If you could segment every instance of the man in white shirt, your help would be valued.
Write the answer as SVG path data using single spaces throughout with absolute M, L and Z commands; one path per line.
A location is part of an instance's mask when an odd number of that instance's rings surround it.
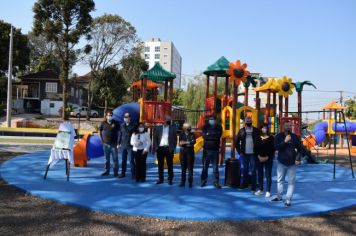
M 162 184 L 164 180 L 164 160 L 165 158 L 167 163 L 168 169 L 168 184 L 171 185 L 173 184 L 173 157 L 174 153 L 177 143 L 177 138 L 176 127 L 173 125 L 171 125 L 171 117 L 166 115 L 164 124 L 157 127 L 154 137 L 154 146 L 157 153 L 159 179 L 155 184 Z

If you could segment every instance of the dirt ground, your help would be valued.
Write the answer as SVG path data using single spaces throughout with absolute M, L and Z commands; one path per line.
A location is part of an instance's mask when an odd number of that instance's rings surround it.
M 256 221 L 234 222 L 230 221 L 204 222 L 164 220 L 150 218 L 92 212 L 85 209 L 63 205 L 28 195 L 15 187 L 7 184 L 4 180 L 0 179 L 0 235 L 113 235 L 356 235 L 356 206 L 346 210 L 325 214 L 315 217 L 302 217 L 270 221 Z M 2 152 L 0 155 L 0 164 L 19 154 Z M 348 162 L 346 158 L 339 158 L 337 162 L 347 166 Z

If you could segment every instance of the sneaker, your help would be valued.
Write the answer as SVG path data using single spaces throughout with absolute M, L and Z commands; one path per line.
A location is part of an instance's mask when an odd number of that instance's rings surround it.
M 192 188 L 192 183 L 189 183 L 189 188 Z
M 169 180 L 168 183 L 169 185 L 173 185 L 173 184 L 172 180 Z
M 180 187 L 184 187 L 185 185 L 184 181 L 183 183 L 182 181 L 179 186 Z
M 163 182 L 163 180 L 159 180 L 155 183 L 158 184 L 162 184 Z
M 271 196 L 270 192 L 266 192 L 265 197 L 268 198 Z
M 291 202 L 290 201 L 286 201 L 284 205 L 286 208 L 290 207 L 291 206 Z
M 274 198 L 270 201 L 273 202 L 281 202 L 283 199 L 277 196 L 277 197 Z
M 259 190 L 254 193 L 257 197 L 258 196 L 263 194 L 263 191 Z
M 104 172 L 100 175 L 103 176 L 108 176 L 110 174 L 108 172 Z
M 222 188 L 220 184 L 216 182 L 215 184 L 214 182 L 214 187 L 218 189 L 221 189 Z
M 202 181 L 201 183 L 201 187 L 205 187 L 207 182 L 206 181 Z

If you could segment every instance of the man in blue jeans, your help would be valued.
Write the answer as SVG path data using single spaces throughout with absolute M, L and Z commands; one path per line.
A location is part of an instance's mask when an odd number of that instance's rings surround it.
M 201 175 L 201 187 L 205 187 L 207 182 L 208 170 L 210 163 L 212 164 L 215 181 L 214 179 L 214 186 L 219 189 L 222 187 L 219 183 L 219 178 L 218 161 L 219 157 L 220 141 L 222 134 L 222 125 L 218 124 L 214 116 L 209 117 L 208 124 L 204 125 L 202 132 L 202 136 L 204 140 L 203 153 L 203 167 Z
M 249 170 L 251 170 L 251 191 L 254 192 L 256 191 L 256 186 L 257 166 L 258 162 L 256 152 L 257 143 L 259 136 L 259 129 L 252 126 L 252 118 L 248 116 L 245 119 L 245 127 L 240 129 L 236 138 L 236 149 L 239 155 L 243 156 L 243 177 L 242 184 L 240 188 L 247 188 L 249 184 L 249 177 L 248 179 Z
M 106 159 L 105 164 L 105 168 L 104 172 L 100 175 L 105 176 L 109 175 L 110 171 L 110 158 L 112 157 L 114 164 L 114 169 L 113 167 L 114 175 L 116 178 L 118 175 L 118 168 L 119 170 L 118 161 L 118 155 L 117 144 L 119 128 L 119 124 L 114 120 L 113 121 L 113 116 L 111 111 L 109 111 L 106 115 L 106 120 L 101 123 L 100 126 L 99 131 L 100 129 L 99 136 L 100 140 L 103 145 L 105 157 Z
M 135 125 L 131 122 L 131 117 L 130 115 L 127 111 L 124 115 L 124 122 L 120 127 L 120 134 L 118 142 L 120 148 L 122 153 L 122 166 L 121 173 L 119 177 L 120 178 L 124 178 L 126 174 L 127 159 L 129 158 L 130 162 L 131 171 L 131 175 L 132 179 L 135 179 L 135 161 L 133 156 L 132 145 L 130 144 L 131 136 L 135 129 Z
M 277 189 L 278 193 L 276 197 L 270 201 L 277 202 L 282 201 L 284 182 L 286 174 L 288 175 L 288 187 L 286 195 L 285 203 L 285 207 L 291 206 L 291 201 L 295 187 L 295 182 L 297 166 L 300 165 L 301 142 L 298 136 L 292 133 L 292 124 L 287 120 L 284 124 L 284 132 L 279 133 L 275 138 L 275 147 L 278 152 L 277 163 Z

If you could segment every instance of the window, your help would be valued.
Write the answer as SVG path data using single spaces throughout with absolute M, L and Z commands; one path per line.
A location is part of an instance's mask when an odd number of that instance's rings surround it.
M 50 82 L 46 82 L 46 90 L 45 88 L 46 93 L 57 93 L 57 83 Z
M 145 54 L 145 59 L 150 59 L 150 55 L 149 54 Z
M 71 88 L 71 96 L 74 97 L 75 91 L 75 89 L 73 88 Z
M 76 98 L 79 98 L 79 94 L 80 90 L 78 89 L 77 88 L 76 94 Z
M 166 47 L 164 47 L 164 50 L 168 50 L 168 48 Z
M 164 62 L 164 65 L 167 65 L 167 62 Z
M 168 55 L 166 54 L 164 54 L 164 58 L 168 57 Z
M 146 52 L 150 52 L 150 47 L 145 47 L 144 50 Z
M 155 52 L 160 52 L 160 46 L 155 46 Z
M 155 59 L 160 59 L 160 54 L 155 54 Z
M 54 103 L 50 103 L 50 108 L 54 108 L 55 106 L 55 104 Z

